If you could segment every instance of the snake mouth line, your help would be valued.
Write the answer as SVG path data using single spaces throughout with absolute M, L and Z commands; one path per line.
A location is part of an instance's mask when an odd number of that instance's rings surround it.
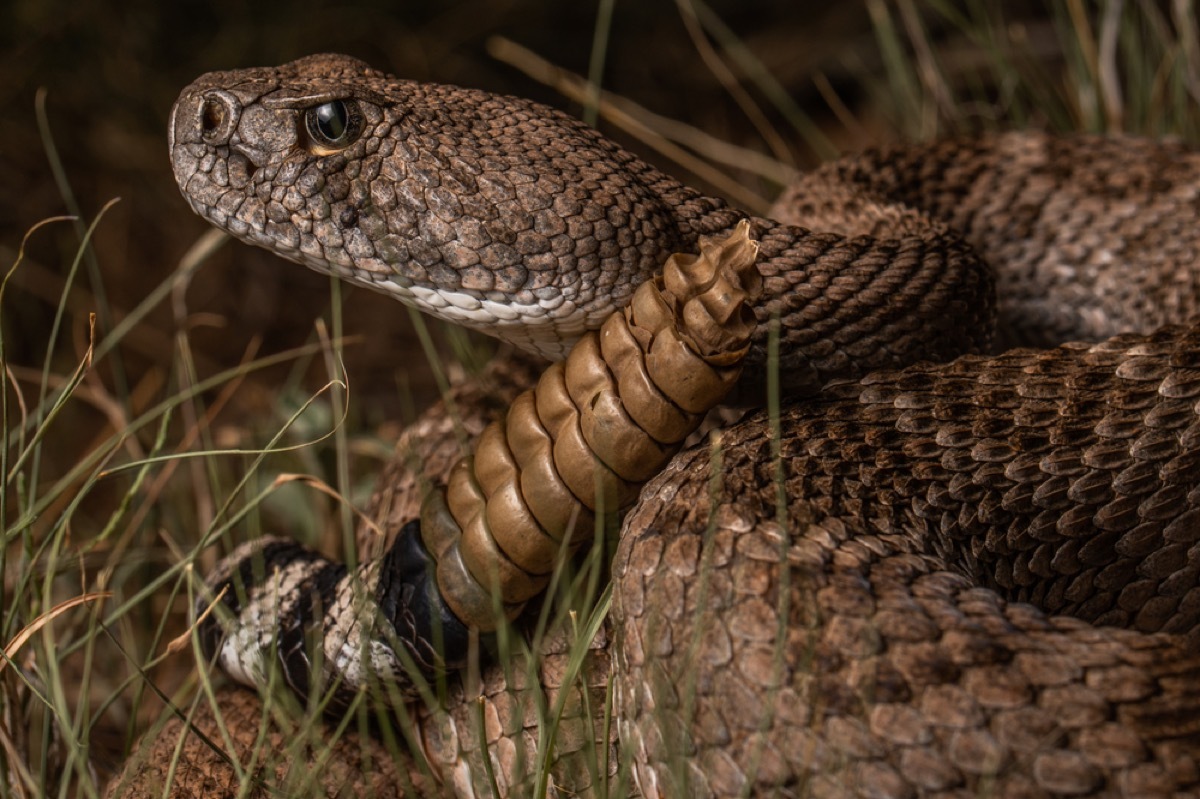
M 259 245 L 268 244 L 275 250 L 281 252 L 289 249 L 285 243 L 276 241 L 267 237 L 264 230 L 225 212 L 214 206 L 193 202 L 192 207 L 195 212 L 215 226 L 225 230 L 237 238 Z
M 358 268 L 353 262 L 336 263 L 326 254 L 311 254 L 301 248 L 270 236 L 264 228 L 231 215 L 214 205 L 202 203 L 189 196 L 189 204 L 198 215 L 242 241 L 267 248 L 279 256 L 323 274 L 333 274 L 342 279 L 392 297 L 411 307 L 452 323 L 466 326 L 504 339 L 551 360 L 562 360 L 579 336 L 595 326 L 596 319 L 607 317 L 613 310 L 612 303 L 602 303 L 593 308 L 581 305 L 563 292 L 527 303 L 505 296 L 491 297 L 482 292 L 466 289 L 453 289 L 417 281 L 393 271 L 385 272 Z

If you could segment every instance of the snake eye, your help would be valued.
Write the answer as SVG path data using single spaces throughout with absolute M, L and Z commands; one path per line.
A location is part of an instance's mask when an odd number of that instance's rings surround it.
M 325 155 L 344 149 L 354 143 L 360 136 L 363 126 L 363 119 L 355 101 L 334 100 L 305 110 L 305 128 L 310 140 L 311 149 L 318 155 Z

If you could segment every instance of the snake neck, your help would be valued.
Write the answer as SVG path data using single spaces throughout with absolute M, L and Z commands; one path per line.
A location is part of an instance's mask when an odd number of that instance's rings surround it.
M 794 224 L 750 215 L 674 183 L 662 197 L 672 210 L 685 247 L 696 246 L 707 237 L 721 235 L 748 218 L 759 246 L 758 269 L 764 280 L 763 297 L 754 310 L 758 322 L 737 401 L 753 405 L 765 398 L 766 387 L 773 383 L 788 397 L 813 395 L 832 380 L 862 376 L 875 370 L 901 368 L 922 360 L 946 361 L 963 354 L 986 352 L 991 346 L 996 317 L 994 277 L 986 264 L 959 234 L 928 214 L 855 192 L 820 205 L 814 201 L 806 212 L 790 217 Z

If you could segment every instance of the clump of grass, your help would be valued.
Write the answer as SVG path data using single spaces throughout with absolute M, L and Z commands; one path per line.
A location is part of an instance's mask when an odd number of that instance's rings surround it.
M 4 420 L 0 453 L 0 517 L 5 521 L 0 566 L 0 794 L 16 796 L 97 795 L 159 704 L 150 698 L 194 695 L 196 675 L 192 659 L 165 644 L 187 627 L 197 570 L 212 562 L 211 543 L 238 528 L 237 539 L 273 518 L 313 543 L 325 530 L 313 521 L 329 518 L 329 504 L 316 493 L 277 501 L 292 485 L 276 475 L 306 469 L 324 475 L 323 460 L 345 465 L 349 448 L 364 443 L 378 456 L 388 450 L 361 437 L 332 436 L 346 412 L 333 398 L 344 393 L 344 381 L 336 378 L 315 394 L 306 396 L 299 380 L 302 362 L 324 352 L 331 363 L 336 343 L 318 334 L 309 346 L 246 360 L 212 376 L 199 376 L 193 367 L 188 338 L 189 315 L 184 300 L 189 279 L 225 237 L 215 231 L 202 237 L 169 280 L 154 288 L 140 305 L 97 331 L 96 316 L 70 318 L 75 281 L 98 217 L 86 230 L 66 271 L 55 329 L 40 370 L 9 362 L 0 335 L 0 372 L 6 379 L 0 402 Z M 172 301 L 178 315 L 177 372 L 167 376 L 150 373 L 121 396 L 107 388 L 123 350 L 150 333 L 143 320 L 163 302 Z M 253 373 L 290 362 L 298 367 L 279 389 L 278 412 L 262 431 L 220 421 L 238 389 Z M 15 302 L 10 279 L 19 269 L 51 270 L 24 257 L 24 243 L 13 256 L 0 291 L 0 316 Z M 62 375 L 54 367 L 63 348 L 56 331 L 70 328 L 83 336 L 76 367 Z M 328 481 L 352 489 L 350 471 L 336 468 Z M 54 229 L 41 224 L 30 236 L 48 236 Z
M 883 69 L 863 82 L 873 87 L 879 107 L 898 132 L 913 140 L 986 128 L 1039 126 L 1061 131 L 1132 132 L 1158 136 L 1171 134 L 1194 140 L 1200 135 L 1200 116 L 1195 111 L 1200 92 L 1200 54 L 1196 13 L 1191 3 L 1164 4 L 1113 0 L 1092 4 L 1077 0 L 1047 4 L 1047 16 L 1030 20 L 1013 20 L 1006 5 L 984 2 L 952 3 L 941 0 L 902 0 L 896 3 L 869 0 L 868 5 L 875 28 Z
M 252 489 L 257 466 L 272 455 L 274 470 L 282 468 L 279 452 L 308 452 L 311 441 L 295 442 L 297 423 L 328 391 L 301 406 L 264 447 L 219 448 L 212 443 L 212 423 L 239 382 L 254 371 L 321 351 L 319 342 L 295 352 L 250 360 L 203 380 L 184 369 L 155 396 L 136 387 L 123 399 L 113 395 L 98 376 L 126 338 L 140 334 L 141 320 L 203 263 L 221 237 L 207 234 L 183 262 L 177 274 L 103 335 L 96 331 L 94 317 L 74 323 L 87 336 L 75 370 L 60 376 L 50 365 L 57 342 L 48 341 L 46 361 L 39 371 L 8 362 L 0 337 L 0 368 L 7 379 L 0 409 L 4 416 L 0 513 L 5 523 L 0 559 L 0 640 L 4 651 L 0 679 L 3 744 L 0 781 L 13 796 L 95 795 L 146 719 L 146 686 L 164 682 L 163 695 L 194 679 L 191 663 L 163 651 L 164 642 L 187 621 L 187 603 L 204 546 L 234 525 L 259 527 L 258 512 L 275 488 Z M 58 446 L 54 460 L 73 462 L 62 474 L 51 474 L 45 464 L 48 448 Z M 65 297 L 86 250 L 89 227 L 63 285 Z M 22 264 L 23 248 L 14 259 L 3 286 Z M 187 363 L 186 332 L 178 340 L 180 360 Z M 14 299 L 0 288 L 0 314 Z M 90 434 L 75 446 L 71 438 L 82 429 Z M 59 319 L 69 325 L 64 299 Z

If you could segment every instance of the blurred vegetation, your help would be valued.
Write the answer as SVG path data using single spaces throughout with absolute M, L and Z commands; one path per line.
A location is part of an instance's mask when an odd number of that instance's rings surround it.
M 175 269 L 207 229 L 180 198 L 167 164 L 165 127 L 178 90 L 204 71 L 276 63 L 321 50 L 347 52 L 395 74 L 519 94 L 586 115 L 585 101 L 558 93 L 569 82 L 537 62 L 513 44 L 572 74 L 596 73 L 607 93 L 601 110 L 616 108 L 641 120 L 634 133 L 601 117 L 599 126 L 665 170 L 719 193 L 738 183 L 737 203 L 764 204 L 790 171 L 874 142 L 1012 125 L 1198 136 L 1200 46 L 1191 2 L 1064 0 L 954 3 L 947 0 L 742 0 L 614 2 L 606 37 L 597 37 L 598 4 L 545 0 L 320 3 L 9 0 L 0 6 L 0 116 L 0 262 L 11 267 L 26 230 L 47 217 L 76 212 L 81 219 L 40 229 L 4 291 L 0 319 L 4 361 L 21 391 L 6 394 L 6 457 L 0 507 L 6 534 L 0 557 L 0 649 L 54 602 L 103 587 L 131 605 L 116 617 L 98 616 L 98 603 L 68 610 L 22 650 L 0 685 L 0 794 L 23 767 L 34 782 L 58 773 L 63 796 L 71 785 L 88 796 L 120 759 L 145 715 L 136 670 L 96 632 L 101 617 L 139 665 L 158 653 L 186 615 L 186 593 L 139 596 L 140 587 L 190 563 L 192 542 L 234 517 L 220 510 L 259 459 L 170 462 L 100 480 L 99 467 L 195 448 L 260 447 L 283 430 L 286 445 L 321 438 L 344 416 L 340 390 L 305 403 L 342 368 L 320 348 L 322 314 L 349 339 L 343 356 L 350 393 L 349 423 L 321 447 L 289 454 L 273 468 L 316 473 L 361 499 L 401 422 L 436 396 L 437 382 L 407 313 L 389 298 L 346 290 L 353 314 L 330 313 L 330 280 L 261 251 L 228 242 L 173 284 Z M 271 493 L 266 513 L 313 540 L 344 523 L 346 513 L 294 486 Z M 766 162 L 710 163 L 717 151 L 694 131 L 768 156 Z M 694 166 L 681 166 L 655 149 L 645 131 L 690 151 Z M 307 351 L 256 370 L 236 365 L 305 346 Z M 168 688 L 192 668 L 189 656 L 176 655 L 172 673 L 156 672 Z M 87 249 L 80 248 L 81 236 L 114 197 Z M 436 331 L 432 348 L 451 353 L 456 337 Z M 233 374 L 205 388 L 203 381 L 233 367 Z M 89 361 L 90 340 L 110 348 Z M 263 477 L 242 492 L 254 496 L 270 479 Z M 246 526 L 259 526 L 255 500 Z

